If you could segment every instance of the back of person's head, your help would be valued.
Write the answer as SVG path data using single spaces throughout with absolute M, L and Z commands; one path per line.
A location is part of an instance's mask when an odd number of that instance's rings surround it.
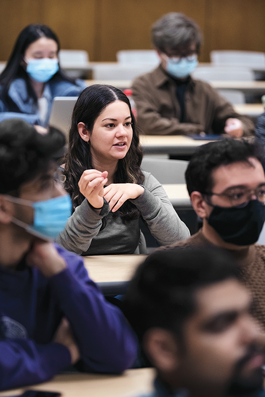
M 83 122 L 89 134 L 93 134 L 93 128 L 96 120 L 106 107 L 117 100 L 125 103 L 128 105 L 132 121 L 132 125 L 133 135 L 131 145 L 125 157 L 118 162 L 118 169 L 115 175 L 115 183 L 120 182 L 143 183 L 142 175 L 140 168 L 142 157 L 142 151 L 139 144 L 139 135 L 128 97 L 120 90 L 115 87 L 108 85 L 95 84 L 84 89 L 78 98 L 73 111 L 70 131 L 69 136 L 69 150 L 66 156 L 65 172 L 67 178 L 65 187 L 76 204 L 80 204 L 84 198 L 78 190 L 78 182 L 84 170 L 93 168 L 91 152 L 89 143 L 84 141 L 80 136 L 78 129 L 78 123 Z
M 184 47 L 189 47 L 195 43 L 197 52 L 199 53 L 200 48 L 202 40 L 202 35 L 199 27 L 195 21 L 181 13 L 172 12 L 165 15 L 153 24 L 152 29 L 152 38 L 153 44 L 156 48 L 162 52 L 166 53 L 168 49 L 173 49 L 175 50 Z
M 64 146 L 65 142 L 65 137 L 61 132 L 54 128 L 50 128 L 47 134 L 43 135 L 39 134 L 31 125 L 20 119 L 8 119 L 0 123 L 0 194 L 19 195 L 19 187 L 23 184 L 33 179 L 39 174 L 47 170 L 51 164 L 53 154 Z
M 182 332 L 185 321 L 195 313 L 197 309 L 195 295 L 198 290 L 211 284 L 217 283 L 230 278 L 238 279 L 238 269 L 232 258 L 222 251 L 217 249 L 198 249 L 177 247 L 169 250 L 158 251 L 152 254 L 140 265 L 128 287 L 124 302 L 124 313 L 141 341 L 146 332 L 152 328 L 162 328 L 172 332 L 182 341 Z
M 249 162 L 248 158 L 257 158 L 261 163 L 262 159 L 262 148 L 254 143 L 250 143 L 245 140 L 223 139 L 200 146 L 193 155 L 188 165 L 185 175 L 187 189 L 190 195 L 193 191 L 197 191 L 201 193 L 207 193 L 211 192 L 214 182 L 212 176 L 213 171 L 217 168 L 223 165 L 227 165 L 238 162 Z

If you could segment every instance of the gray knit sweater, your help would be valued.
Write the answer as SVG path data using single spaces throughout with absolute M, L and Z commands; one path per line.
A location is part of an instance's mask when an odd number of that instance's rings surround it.
M 125 221 L 119 216 L 109 211 L 109 207 L 106 202 L 101 210 L 92 208 L 86 199 L 77 207 L 68 221 L 64 231 L 59 236 L 57 242 L 68 250 L 78 254 L 89 255 L 120 254 L 131 254 L 145 251 L 139 245 L 142 240 L 139 223 L 139 219 Z M 151 174 L 143 171 L 145 178 L 143 185 L 144 189 L 144 193 L 136 199 L 131 200 L 140 212 L 151 233 L 156 239 L 160 245 L 168 245 L 187 238 L 190 236 L 187 226 L 181 221 L 173 207 L 162 186 Z M 101 229 L 103 216 L 105 219 L 105 226 Z

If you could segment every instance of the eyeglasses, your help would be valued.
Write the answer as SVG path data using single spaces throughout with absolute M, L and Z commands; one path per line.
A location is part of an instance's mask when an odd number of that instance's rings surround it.
M 164 53 L 163 56 L 167 58 L 167 61 L 169 58 L 171 62 L 175 64 L 179 64 L 183 58 L 189 62 L 197 61 L 198 57 L 197 54 L 193 54 L 185 56 L 170 56 Z
M 237 187 L 230 190 L 231 191 L 220 193 L 203 193 L 203 196 L 209 197 L 210 198 L 215 195 L 216 196 L 222 197 L 232 206 L 244 206 L 244 204 L 246 204 L 255 197 L 259 201 L 264 204 L 265 204 L 265 184 L 261 185 L 255 189 L 249 189 Z M 209 204 L 212 205 L 211 201 L 209 199 Z

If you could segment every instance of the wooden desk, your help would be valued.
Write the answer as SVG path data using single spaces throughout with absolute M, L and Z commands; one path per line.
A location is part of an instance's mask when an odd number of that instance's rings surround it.
M 210 83 L 214 89 L 221 90 L 239 90 L 247 94 L 258 94 L 262 95 L 265 94 L 265 81 L 212 81 L 208 83 Z M 132 84 L 132 80 L 85 80 L 85 82 L 88 86 L 94 84 L 109 84 L 121 89 L 130 88 Z
M 139 264 L 143 262 L 146 256 L 147 255 L 103 255 L 101 256 L 90 256 L 84 257 L 85 266 L 89 273 L 89 275 L 93 281 L 95 281 L 105 295 L 124 294 L 131 278 Z
M 39 385 L 26 387 L 19 389 L 1 392 L 0 391 L 0 396 L 12 396 L 20 394 L 29 389 L 43 391 L 60 392 L 63 397 L 131 397 L 152 392 L 153 388 L 154 370 L 150 368 L 127 370 L 123 374 L 118 376 L 114 375 L 75 374 L 59 375 L 50 381 Z
M 263 113 L 264 112 L 264 108 L 263 104 L 243 104 L 239 105 L 233 105 L 234 108 L 236 112 L 242 115 L 246 115 L 252 117 L 257 117 Z
M 230 90 L 239 90 L 245 93 L 246 94 L 258 94 L 262 95 L 265 94 L 265 81 L 211 81 L 210 83 L 215 89 Z
M 210 142 L 206 140 L 195 140 L 186 136 L 174 135 L 167 135 L 163 136 L 155 135 L 140 135 L 140 142 L 142 146 L 144 153 L 178 155 L 192 155 L 197 147 Z

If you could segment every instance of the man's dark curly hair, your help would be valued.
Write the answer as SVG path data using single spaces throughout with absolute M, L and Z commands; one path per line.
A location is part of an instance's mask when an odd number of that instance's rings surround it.
M 172 332 L 183 341 L 186 335 L 182 335 L 184 322 L 195 313 L 198 307 L 196 300 L 196 292 L 200 289 L 212 284 L 218 283 L 228 279 L 239 279 L 239 270 L 233 259 L 226 252 L 216 248 L 198 248 L 176 247 L 171 249 L 157 251 L 149 256 L 139 267 L 129 285 L 124 301 L 124 312 L 126 317 L 130 323 L 139 339 L 141 341 L 147 330 L 154 327 L 162 328 Z
M 197 191 L 203 193 L 210 193 L 214 183 L 213 181 L 212 174 L 213 170 L 223 165 L 231 164 L 237 162 L 244 162 L 252 166 L 248 158 L 257 158 L 261 163 L 263 154 L 261 146 L 256 143 L 250 143 L 244 140 L 225 139 L 213 142 L 200 146 L 193 155 L 188 165 L 185 175 L 186 182 L 189 195 L 194 191 Z
M 48 168 L 53 154 L 63 147 L 65 143 L 65 138 L 63 134 L 56 129 L 51 127 L 47 134 L 43 135 L 38 133 L 34 128 L 26 122 L 20 119 L 7 119 L 0 123 L 0 194 L 3 194 L 18 190 L 21 185 L 33 179 L 44 170 Z

